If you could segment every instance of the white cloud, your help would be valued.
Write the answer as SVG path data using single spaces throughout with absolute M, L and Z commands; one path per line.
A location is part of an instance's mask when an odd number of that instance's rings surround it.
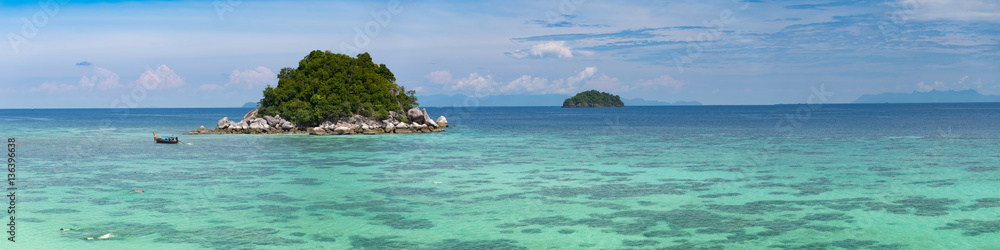
M 571 48 L 567 46 L 565 41 L 558 41 L 556 42 L 549 42 L 540 44 L 533 46 L 530 50 L 531 55 L 539 57 L 544 57 L 547 55 L 554 55 L 561 59 L 566 58 L 573 58 L 573 54 Z
M 136 83 L 150 90 L 155 89 L 161 89 L 178 87 L 184 84 L 184 79 L 179 76 L 175 72 L 165 65 L 161 65 L 153 70 L 147 70 L 141 74 Z
M 277 81 L 276 74 L 266 67 L 258 67 L 253 70 L 249 70 L 239 71 L 234 69 L 229 78 L 231 80 L 224 86 L 243 86 L 247 88 L 256 88 L 271 84 L 275 84 Z
M 451 79 L 449 73 L 447 78 L 451 80 L 443 84 L 443 89 L 447 91 L 458 91 L 473 92 L 474 95 L 480 97 L 490 95 L 517 94 L 572 94 L 577 92 L 586 86 L 594 85 L 603 88 L 603 85 L 612 79 L 604 76 L 607 79 L 600 79 L 592 84 L 589 80 L 593 78 L 597 71 L 597 67 L 588 67 L 583 70 L 565 79 L 558 79 L 551 81 L 544 77 L 538 77 L 527 75 L 523 75 L 509 82 L 499 82 L 495 80 L 493 75 L 481 75 L 478 73 L 471 73 L 467 78 Z M 431 72 L 427 77 L 432 82 L 440 82 L 445 79 L 443 71 Z M 616 77 L 613 81 L 617 81 Z
M 452 86 L 446 86 L 445 90 L 470 90 L 475 91 L 475 96 L 480 97 L 488 95 L 495 95 L 493 86 L 498 85 L 497 83 L 493 81 L 493 76 L 489 75 L 481 76 L 477 73 L 471 73 L 468 78 L 462 78 L 454 80 L 450 83 Z
M 29 91 L 36 92 L 56 92 L 69 91 L 73 91 L 78 89 L 78 87 L 74 85 L 64 84 L 60 84 L 53 82 L 44 82 L 36 87 L 32 87 Z
M 442 70 L 440 71 L 435 71 L 428 74 L 428 75 L 424 77 L 429 80 L 431 83 L 444 84 L 448 83 L 452 81 L 452 77 L 450 73 L 446 70 Z
M 90 88 L 95 86 L 99 89 L 104 90 L 120 87 L 120 79 L 119 75 L 105 68 L 95 67 L 94 70 L 95 75 L 89 76 L 82 76 L 79 82 L 79 86 L 83 88 Z
M 1000 2 L 993 0 L 899 0 L 894 3 L 895 7 L 893 13 L 897 19 L 902 18 L 913 18 L 923 20 L 945 20 L 968 21 L 977 21 L 1000 22 Z
M 600 91 L 609 92 L 617 92 L 623 90 L 623 85 L 621 81 L 616 77 L 610 77 L 605 74 L 601 74 L 601 76 L 585 81 L 584 88 L 582 89 L 588 90 L 592 89 Z
M 679 90 L 684 86 L 684 82 L 677 80 L 668 75 L 663 75 L 655 79 L 640 81 L 634 88 L 640 89 L 651 90 L 670 89 L 673 93 Z
M 158 65 L 155 69 L 145 70 L 134 83 L 146 87 L 150 90 L 178 87 L 184 85 L 184 80 L 166 65 Z M 84 76 L 78 81 L 78 85 L 71 89 L 90 89 L 95 87 L 100 90 L 106 90 L 132 86 L 133 83 L 123 84 L 120 81 L 120 76 L 116 73 L 104 68 L 94 67 L 94 75 L 90 76 Z M 55 85 L 52 83 L 45 83 L 34 89 L 51 91 L 58 90 L 71 90 L 68 86 L 73 86 L 63 84 Z
M 576 76 L 572 76 L 567 79 L 568 84 L 572 87 L 574 86 L 581 81 L 591 77 L 597 72 L 597 68 L 595 67 L 586 67 L 583 71 L 579 72 Z
M 558 86 L 550 85 L 548 80 L 546 78 L 534 77 L 527 75 L 522 75 L 522 76 L 512 81 L 505 85 L 502 85 L 499 91 L 505 93 L 548 93 L 559 92 Z
M 934 84 L 924 84 L 926 83 L 922 81 L 917 84 L 917 91 L 924 92 L 928 92 L 939 88 L 943 88 L 944 86 L 943 82 L 937 81 L 934 82 Z
M 956 82 L 952 83 L 948 83 L 941 81 L 934 81 L 933 84 L 928 84 L 923 81 L 919 82 L 916 87 L 916 90 L 920 92 L 928 92 L 934 90 L 942 91 L 957 90 L 978 89 L 982 88 L 982 79 L 972 83 L 966 83 L 970 76 L 964 76 Z
M 93 76 L 82 76 L 76 85 L 64 84 L 60 84 L 53 82 L 44 82 L 38 86 L 30 88 L 30 91 L 37 92 L 43 91 L 48 92 L 74 91 L 81 90 L 88 90 L 96 87 L 101 90 L 106 90 L 121 87 L 119 75 L 105 68 L 95 67 Z
M 95 80 L 97 79 L 92 80 L 89 78 L 85 76 L 83 76 L 79 82 L 79 85 L 83 87 L 91 87 L 95 86 Z M 96 78 L 95 76 L 94 78 Z
M 478 97 L 493 95 L 520 94 L 564 94 L 571 95 L 583 91 L 592 89 L 605 92 L 616 93 L 646 94 L 664 91 L 676 92 L 683 89 L 685 83 L 668 75 L 662 75 L 654 79 L 626 83 L 617 77 L 613 77 L 606 74 L 599 74 L 598 67 L 587 67 L 565 78 L 550 80 L 548 78 L 528 75 L 523 75 L 508 82 L 497 80 L 492 74 L 484 75 L 473 73 L 466 78 L 452 79 L 448 76 L 449 82 L 443 83 L 445 71 L 435 71 L 425 77 L 433 82 L 440 83 L 441 89 L 447 92 L 462 92 L 466 94 L 473 94 Z
M 537 44 L 528 49 L 524 49 L 506 53 L 508 56 L 519 59 L 528 58 L 549 58 L 553 57 L 561 59 L 572 59 L 576 55 L 583 55 L 588 56 L 593 54 L 593 52 L 587 51 L 574 51 L 571 47 L 567 46 L 566 41 L 551 41 Z
M 220 85 L 216 84 L 204 84 L 199 87 L 200 90 L 213 91 L 215 91 L 224 89 L 224 87 Z

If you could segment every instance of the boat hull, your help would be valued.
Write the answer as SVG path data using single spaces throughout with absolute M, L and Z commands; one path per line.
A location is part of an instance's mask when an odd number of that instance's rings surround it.
M 154 137 L 154 141 L 157 143 L 172 144 L 178 144 L 179 142 L 179 140 L 167 140 L 162 138 L 156 137 Z

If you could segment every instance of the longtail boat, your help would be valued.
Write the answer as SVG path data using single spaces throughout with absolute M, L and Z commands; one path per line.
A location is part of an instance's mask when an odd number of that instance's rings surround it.
M 179 144 L 179 139 L 176 137 L 170 136 L 172 137 L 157 137 L 155 134 L 155 132 L 153 132 L 154 137 L 154 141 L 157 143 L 177 144 L 178 142 Z

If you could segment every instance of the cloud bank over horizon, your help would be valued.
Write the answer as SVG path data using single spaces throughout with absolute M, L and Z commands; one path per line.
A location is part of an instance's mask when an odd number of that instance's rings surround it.
M 696 100 L 706 104 L 754 104 L 799 103 L 809 97 L 811 87 L 823 85 L 834 94 L 830 102 L 850 102 L 861 95 L 894 92 L 973 89 L 985 94 L 1000 94 L 1000 2 L 984 0 L 923 0 L 771 2 L 751 1 L 585 1 L 566 6 L 560 1 L 470 2 L 401 2 L 391 13 L 386 2 L 347 1 L 335 2 L 309 1 L 296 2 L 244 1 L 235 8 L 219 10 L 201 1 L 67 2 L 59 5 L 59 12 L 49 12 L 35 4 L 11 4 L 0 10 L 0 19 L 14 39 L 0 48 L 0 73 L 6 81 L 0 85 L 0 108 L 49 107 L 109 107 L 111 101 L 138 86 L 155 86 L 140 107 L 225 107 L 259 99 L 264 86 L 277 84 L 276 71 L 293 66 L 312 50 L 340 51 L 340 44 L 350 44 L 371 54 L 375 63 L 384 63 L 395 73 L 398 83 L 423 95 L 458 94 L 473 96 L 520 94 L 569 94 L 592 89 L 618 94 L 623 97 L 662 101 Z M 48 17 L 45 23 L 22 23 L 39 12 Z

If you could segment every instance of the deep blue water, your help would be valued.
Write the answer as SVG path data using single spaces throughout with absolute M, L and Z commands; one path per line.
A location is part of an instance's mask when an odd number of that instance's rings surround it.
M 453 125 L 493 127 L 596 127 L 618 125 L 679 129 L 770 130 L 786 131 L 790 126 L 797 130 L 829 131 L 833 130 L 884 131 L 929 130 L 951 127 L 958 130 L 996 131 L 1000 125 L 1000 103 L 969 103 L 965 104 L 827 104 L 818 106 L 798 105 L 736 106 L 647 106 L 620 108 L 565 109 L 557 107 L 474 107 L 428 108 L 429 114 L 435 117 L 445 115 Z M 26 109 L 6 110 L 0 109 L 0 120 L 14 129 L 22 126 L 43 128 L 73 125 L 99 127 L 106 123 L 110 127 L 152 127 L 159 126 L 172 132 L 180 133 L 203 125 L 211 129 L 222 116 L 238 121 L 250 108 L 157 108 L 153 109 Z

